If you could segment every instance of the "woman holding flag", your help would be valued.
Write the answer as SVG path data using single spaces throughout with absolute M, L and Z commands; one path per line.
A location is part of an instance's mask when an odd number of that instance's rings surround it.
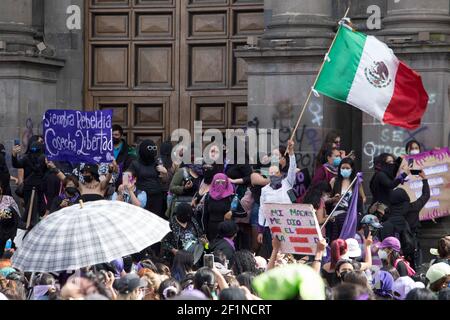
M 347 190 L 353 180 L 356 176 L 353 159 L 349 158 L 344 158 L 341 162 L 338 168 L 338 173 L 336 177 L 331 180 L 332 194 L 335 195 L 335 201 L 332 205 L 336 205 L 343 191 Z M 330 241 L 338 239 L 341 232 L 349 209 L 353 194 L 353 190 L 349 190 L 344 196 L 342 200 L 338 205 L 333 216 L 332 222 L 330 226 Z M 363 210 L 363 205 L 366 199 L 361 194 L 362 184 L 359 188 L 358 202 L 357 207 L 358 217 L 360 217 Z

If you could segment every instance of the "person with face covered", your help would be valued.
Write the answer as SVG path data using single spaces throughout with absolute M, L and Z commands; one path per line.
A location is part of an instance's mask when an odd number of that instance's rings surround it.
M 289 158 L 289 169 L 286 177 L 284 178 L 278 166 L 273 166 L 269 168 L 270 184 L 262 188 L 261 192 L 259 213 L 258 216 L 258 221 L 259 227 L 257 239 L 258 243 L 262 244 L 261 253 L 260 255 L 267 259 L 270 257 L 272 250 L 272 238 L 268 222 L 265 218 L 264 213 L 264 207 L 266 203 L 292 203 L 287 191 L 293 188 L 295 182 L 297 166 L 294 151 L 294 143 L 291 139 L 288 144 Z
M 175 173 L 170 184 L 169 190 L 173 196 L 171 207 L 166 211 L 166 216 L 171 217 L 176 207 L 179 203 L 186 202 L 191 204 L 194 196 L 199 189 L 202 179 L 203 171 L 202 164 L 194 163 L 192 164 L 187 164 L 183 167 L 178 169 Z
M 191 205 L 194 209 L 194 216 L 201 225 L 203 219 L 204 211 L 204 206 L 207 195 L 208 196 L 214 175 L 221 172 L 221 168 L 216 164 L 211 164 L 203 163 L 202 170 L 203 168 L 203 179 L 200 185 L 198 190 L 193 197 Z
M 109 165 L 109 170 L 105 177 L 101 181 L 98 171 L 98 165 L 94 164 L 85 164 L 81 169 L 82 178 L 82 183 L 78 183 L 78 190 L 80 195 L 80 199 L 84 202 L 103 200 L 111 179 L 113 172 L 118 172 L 118 166 L 114 160 L 113 163 Z M 52 162 L 48 162 L 48 166 L 51 170 L 55 172 L 58 177 L 63 182 L 66 178 L 65 174 L 60 170 L 56 168 L 55 164 Z
M 404 189 L 398 188 L 392 191 L 390 195 L 390 199 L 389 214 L 384 217 L 383 227 L 381 230 L 381 236 L 382 240 L 394 236 L 400 239 L 403 252 L 406 258 L 415 270 L 416 265 L 420 265 L 420 254 L 418 238 L 418 234 L 420 226 L 419 214 L 422 209 L 430 198 L 430 189 L 428 181 L 422 170 L 419 176 L 422 180 L 422 194 L 416 201 L 412 202 Z
M 315 185 L 325 180 L 328 184 L 335 177 L 337 176 L 338 172 L 338 167 L 342 160 L 340 151 L 336 148 L 330 147 L 326 151 L 322 160 L 322 166 L 317 167 L 315 171 L 314 170 L 314 175 L 312 181 L 312 185 Z
M 79 188 L 79 183 L 77 179 L 72 176 L 67 176 L 63 183 L 64 188 L 59 196 L 54 199 L 50 207 L 50 214 L 61 209 L 72 205 L 78 203 L 80 196 L 78 186 Z
M 4 195 L 1 186 L 0 189 L 0 259 L 3 255 L 6 243 L 9 239 L 14 240 L 19 226 L 19 221 L 20 219 L 18 206 L 13 197 L 8 195 Z
M 202 220 L 202 225 L 207 234 L 208 239 L 213 240 L 218 236 L 218 227 L 221 222 L 232 219 L 233 215 L 231 211 L 231 204 L 234 194 L 234 188 L 229 178 L 225 174 L 219 173 L 214 175 L 208 195 L 205 200 L 204 208 L 204 212 Z
M 163 251 L 167 259 L 172 260 L 179 250 L 182 250 L 190 252 L 191 246 L 196 244 L 199 241 L 203 243 L 207 243 L 203 230 L 194 218 L 191 206 L 186 203 L 181 203 L 176 209 L 175 214 L 170 219 L 170 225 L 171 231 L 163 238 L 161 245 Z
M 333 197 L 333 208 L 338 203 L 341 196 L 349 187 L 356 175 L 354 167 L 354 161 L 350 158 L 345 158 L 340 162 L 338 169 L 338 175 L 330 181 Z M 353 195 L 353 190 L 349 190 L 344 197 L 334 213 L 330 225 L 330 242 L 338 239 L 343 227 Z M 363 211 L 363 204 L 365 199 L 359 193 L 357 207 L 358 216 L 360 216 Z
M 156 160 L 157 150 L 156 144 L 151 140 L 143 140 L 139 146 L 139 159 L 132 162 L 130 166 L 131 170 L 136 173 L 137 179 L 136 187 L 140 190 L 145 191 L 147 195 L 147 200 L 146 209 L 162 217 L 164 216 L 163 207 L 164 198 L 163 195 L 163 191 L 161 183 L 162 178 L 167 175 L 167 171 L 163 165 L 158 164 Z
M 44 192 L 45 185 L 44 182 L 49 171 L 46 163 L 47 161 L 44 152 L 45 148 L 43 142 L 37 139 L 37 140 L 31 143 L 26 154 L 21 158 L 18 156 L 21 151 L 21 146 L 14 146 L 12 153 L 12 164 L 14 168 L 23 169 L 24 173 L 23 188 L 23 194 L 25 206 L 25 212 L 28 212 L 31 205 L 31 198 L 33 189 L 35 189 L 35 193 L 34 202 L 32 206 L 31 226 L 33 226 L 39 222 L 39 218 L 45 214 L 46 210 L 46 206 Z M 26 221 L 28 215 L 24 214 L 22 218 Z
M 127 144 L 126 139 L 124 139 L 124 135 L 123 128 L 119 125 L 116 124 L 112 126 L 112 138 L 114 146 L 114 157 L 118 166 L 119 166 L 119 170 L 117 173 L 117 177 L 115 181 L 115 187 L 118 188 L 122 183 L 122 173 L 126 171 L 132 162 L 135 158 L 134 154 L 135 150 Z
M 385 205 L 389 206 L 390 203 L 389 198 L 390 192 L 400 184 L 403 183 L 409 172 L 404 172 L 397 177 L 396 174 L 399 168 L 399 164 L 395 162 L 395 157 L 390 154 L 385 153 L 380 155 L 374 159 L 374 163 L 375 173 L 370 182 L 370 188 L 373 198 L 371 206 L 372 205 L 377 202 L 381 203 Z

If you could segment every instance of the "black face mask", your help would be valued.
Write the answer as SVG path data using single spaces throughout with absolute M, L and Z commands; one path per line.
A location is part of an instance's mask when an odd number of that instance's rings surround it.
M 215 174 L 214 170 L 211 168 L 209 169 L 204 169 L 203 172 L 204 182 L 207 184 L 211 184 L 214 176 Z
M 75 187 L 69 187 L 65 188 L 66 193 L 71 196 L 74 196 L 78 191 L 79 190 Z
M 83 175 L 83 180 L 87 183 L 89 183 L 93 181 L 93 176 Z
M 383 171 L 388 174 L 391 178 L 395 178 L 397 168 L 396 164 L 390 164 L 386 163 L 384 166 L 384 170 Z
M 113 138 L 113 141 L 114 145 L 118 145 L 121 141 L 121 138 Z

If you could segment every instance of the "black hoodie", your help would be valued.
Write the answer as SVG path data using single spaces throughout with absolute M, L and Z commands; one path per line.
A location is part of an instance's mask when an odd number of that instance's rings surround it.
M 129 168 L 135 172 L 137 176 L 136 187 L 140 190 L 145 191 L 149 194 L 157 194 L 162 192 L 162 188 L 159 176 L 160 175 L 156 168 L 157 165 L 155 159 L 157 152 L 155 143 L 151 140 L 145 140 L 140 144 L 139 149 L 139 160 L 134 160 L 131 164 Z
M 428 180 L 424 179 L 423 181 L 422 194 L 415 202 L 411 202 L 409 197 L 405 190 L 399 188 L 392 191 L 389 198 L 391 203 L 389 213 L 381 231 L 383 239 L 390 236 L 394 236 L 396 233 L 400 233 L 408 227 L 413 233 L 419 226 L 419 213 L 428 201 L 430 197 L 430 190 Z

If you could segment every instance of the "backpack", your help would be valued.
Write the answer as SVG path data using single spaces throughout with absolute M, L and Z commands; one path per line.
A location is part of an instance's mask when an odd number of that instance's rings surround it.
M 411 267 L 408 261 L 407 261 L 402 257 L 400 258 L 398 258 L 394 263 L 394 268 L 397 268 L 398 263 L 401 261 L 405 264 L 408 272 L 408 276 L 411 277 L 415 275 L 416 274 L 415 270 Z
M 400 241 L 403 254 L 408 255 L 413 255 L 416 249 L 416 243 L 415 238 L 413 234 L 410 229 L 409 225 L 406 223 L 407 227 L 403 229 L 400 233 L 399 241 L 400 239 Z

